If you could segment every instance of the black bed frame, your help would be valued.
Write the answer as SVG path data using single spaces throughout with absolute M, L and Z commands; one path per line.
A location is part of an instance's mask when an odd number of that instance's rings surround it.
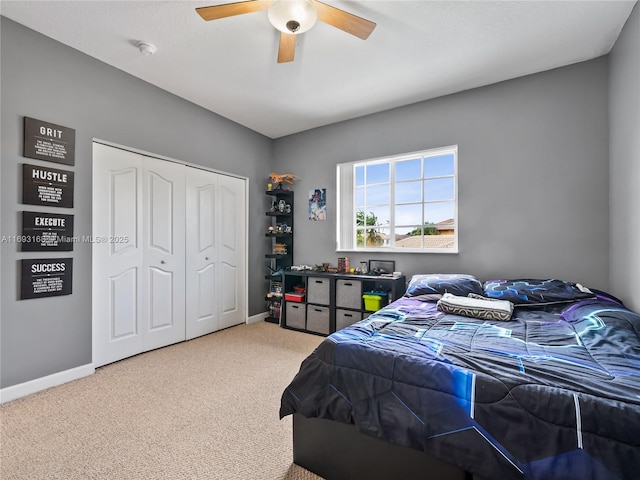
M 477 477 L 437 458 L 425 452 L 395 445 L 361 433 L 356 430 L 355 426 L 318 418 L 306 418 L 299 414 L 293 414 L 293 459 L 296 464 L 328 480 L 482 480 Z

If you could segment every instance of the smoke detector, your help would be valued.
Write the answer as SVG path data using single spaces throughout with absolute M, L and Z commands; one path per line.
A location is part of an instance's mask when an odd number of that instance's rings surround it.
M 143 42 L 141 41 L 137 43 L 137 46 L 140 52 L 145 56 L 149 56 L 153 55 L 156 51 L 156 47 L 152 44 L 147 42 Z

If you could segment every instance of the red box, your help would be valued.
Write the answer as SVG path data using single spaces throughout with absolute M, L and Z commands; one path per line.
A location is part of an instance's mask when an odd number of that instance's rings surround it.
M 286 301 L 299 302 L 304 302 L 305 297 L 305 293 L 295 293 L 291 292 L 293 293 L 285 293 L 285 299 Z

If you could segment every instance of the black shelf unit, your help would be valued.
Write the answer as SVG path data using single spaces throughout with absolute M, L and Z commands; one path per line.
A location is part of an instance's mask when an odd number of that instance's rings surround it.
M 310 271 L 285 271 L 283 282 L 283 293 L 293 292 L 295 287 L 304 287 L 306 294 L 304 301 L 300 302 L 286 301 L 282 302 L 281 327 L 322 335 L 327 335 L 367 317 L 374 310 L 367 310 L 362 295 L 369 292 L 383 292 L 387 294 L 381 307 L 404 295 L 406 290 L 406 277 L 402 275 L 394 277 L 360 274 L 333 273 Z
M 280 324 L 284 302 L 284 271 L 290 268 L 293 264 L 293 229 L 294 195 L 291 190 L 279 188 L 266 191 L 266 195 L 270 196 L 272 200 L 272 208 L 266 212 L 266 216 L 271 219 L 270 230 L 265 233 L 266 237 L 272 239 L 271 248 L 271 253 L 265 254 L 271 274 L 264 277 L 269 281 L 269 290 L 265 297 L 267 304 L 268 313 L 265 321 L 276 324 Z M 286 253 L 276 253 L 277 246 L 286 248 Z M 282 272 L 277 275 L 273 272 Z M 278 284 L 280 294 L 278 296 Z

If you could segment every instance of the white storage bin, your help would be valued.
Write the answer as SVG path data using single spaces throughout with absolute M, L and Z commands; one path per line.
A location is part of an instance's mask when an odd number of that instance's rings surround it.
M 305 329 L 305 322 L 306 318 L 305 313 L 305 305 L 301 303 L 286 302 L 286 308 L 285 325 L 289 327 L 300 329 Z
M 362 318 L 362 313 L 357 311 L 351 311 L 347 310 L 337 309 L 336 312 L 336 331 L 346 327 L 361 320 Z
M 330 279 L 321 277 L 309 277 L 307 284 L 307 302 L 325 305 L 330 305 Z
M 336 282 L 336 306 L 339 307 L 358 309 L 362 309 L 362 282 L 358 280 L 338 279 Z
M 328 335 L 330 331 L 330 311 L 328 307 L 313 305 L 307 305 L 307 320 L 306 329 L 310 331 Z

